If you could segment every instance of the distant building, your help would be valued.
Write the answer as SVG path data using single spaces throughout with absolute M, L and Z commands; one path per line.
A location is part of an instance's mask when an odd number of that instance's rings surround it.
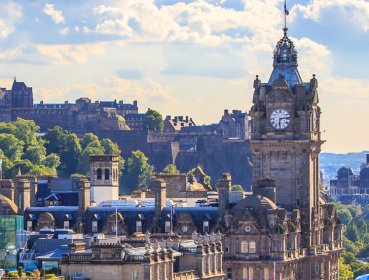
M 114 242 L 107 240 L 101 240 L 92 244 L 90 249 L 86 249 L 84 243 L 80 242 L 73 243 L 69 245 L 71 249 L 70 253 L 63 255 L 61 262 L 61 275 L 75 279 L 76 277 L 87 278 L 93 280 L 103 279 L 116 280 L 156 279 L 179 280 L 183 279 L 190 280 L 219 280 L 223 279 L 224 275 L 222 271 L 222 254 L 221 235 L 203 236 L 194 235 L 194 239 L 188 240 L 182 240 L 173 234 L 160 234 L 152 235 L 148 234 L 140 238 L 121 239 Z
M 166 132 L 179 132 L 182 128 L 196 126 L 196 125 L 192 119 L 187 116 L 186 117 L 180 116 L 176 116 L 172 118 L 171 116 L 167 116 L 164 121 L 164 126 L 163 131 Z
M 227 139 L 247 139 L 248 135 L 247 133 L 248 129 L 248 125 L 247 114 L 242 112 L 238 110 L 233 110 L 230 114 L 228 110 L 224 110 L 224 114 L 221 119 L 218 125 L 218 133 Z
M 84 97 L 77 99 L 75 104 L 67 102 L 61 103 L 45 103 L 42 101 L 38 104 L 34 104 L 32 88 L 26 86 L 25 82 L 17 82 L 15 78 L 11 89 L 0 88 L 0 121 L 5 122 L 14 121 L 19 117 L 30 120 L 34 120 L 40 127 L 42 132 L 46 132 L 50 127 L 59 126 L 70 131 L 78 133 L 95 132 L 110 130 L 128 130 L 129 128 L 126 124 L 124 118 L 128 114 L 133 115 L 138 114 L 138 105 L 136 100 L 131 104 L 124 103 L 123 101 L 97 101 L 92 103 L 90 99 Z
M 147 130 L 144 124 L 145 116 L 145 114 L 139 113 L 134 113 L 136 114 L 130 113 L 125 115 L 126 124 L 130 127 L 131 130 L 138 131 L 145 131 Z
M 349 167 L 342 167 L 338 170 L 337 175 L 337 179 L 330 180 L 329 190 L 329 194 L 334 195 L 339 200 L 347 200 L 349 201 L 357 199 L 357 200 L 361 200 L 361 196 L 365 201 L 369 201 L 369 153 L 366 156 L 366 162 L 361 165 L 361 169 L 359 175 L 354 174 L 354 171 Z M 356 196 L 356 198 L 353 197 Z

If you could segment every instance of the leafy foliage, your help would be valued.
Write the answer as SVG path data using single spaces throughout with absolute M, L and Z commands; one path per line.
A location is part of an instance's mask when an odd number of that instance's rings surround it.
M 145 127 L 150 130 L 156 132 L 162 131 L 164 126 L 163 123 L 163 118 L 161 114 L 157 111 L 149 108 L 147 112 L 145 113 L 144 122 Z
M 177 168 L 175 164 L 168 164 L 162 171 L 163 173 L 170 174 L 179 174 L 180 172 Z
M 240 185 L 232 185 L 231 190 L 232 191 L 244 191 L 243 187 Z
M 126 179 L 130 189 L 136 189 L 137 187 L 141 189 L 146 189 L 152 187 L 155 174 L 154 170 L 154 166 L 148 163 L 148 159 L 142 151 L 137 150 L 132 152 L 132 156 L 128 159 L 127 170 L 127 174 Z
M 124 159 L 120 156 L 121 152 L 117 144 L 108 139 L 100 139 L 92 133 L 88 133 L 80 140 L 75 133 L 71 133 L 58 126 L 48 130 L 44 137 L 39 136 L 39 127 L 32 121 L 18 118 L 15 122 L 5 123 L 0 123 L 0 156 L 3 161 L 3 177 L 10 178 L 20 171 L 23 174 L 38 175 L 58 175 L 63 177 L 67 177 L 76 173 L 81 173 L 82 177 L 88 175 L 89 171 L 89 155 L 108 154 L 118 155 L 121 169 L 124 167 Z

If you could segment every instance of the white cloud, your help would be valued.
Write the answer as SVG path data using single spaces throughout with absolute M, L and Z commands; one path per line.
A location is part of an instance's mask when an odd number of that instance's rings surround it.
M 227 8 L 201 0 L 196 0 L 189 3 L 180 2 L 170 5 L 165 5 L 157 7 L 154 0 L 128 0 L 126 1 L 116 1 L 114 5 L 109 6 L 101 5 L 94 9 L 98 22 L 95 28 L 95 32 L 106 34 L 113 34 L 120 35 L 135 41 L 139 41 L 143 42 L 152 41 L 156 42 L 161 41 L 173 42 L 174 41 L 189 41 L 204 44 L 211 45 L 230 42 L 249 42 L 255 33 L 263 34 L 256 39 L 260 44 L 260 38 L 264 41 L 271 42 L 275 36 L 274 32 L 277 26 L 281 25 L 282 19 L 279 0 L 270 0 L 266 1 L 254 0 L 245 0 L 245 10 L 241 11 Z
M 321 17 L 322 11 L 332 8 L 341 8 L 346 9 L 347 12 L 353 14 L 346 20 L 351 20 L 357 23 L 360 27 L 365 32 L 369 30 L 369 2 L 365 0 L 310 0 L 306 5 L 298 4 L 292 8 L 292 12 L 293 16 L 296 11 L 301 12 L 304 17 L 315 21 L 319 21 Z
M 69 45 L 36 45 L 37 53 L 51 60 L 51 62 L 56 64 L 77 63 L 86 63 L 89 56 L 94 55 L 101 55 L 105 54 L 105 49 L 106 43 L 95 43 L 91 44 Z
M 63 23 L 63 24 L 65 23 L 65 19 L 63 15 L 62 16 L 62 11 L 58 10 L 57 11 L 54 7 L 54 4 L 46 4 L 43 10 L 43 11 L 46 15 L 50 16 L 52 20 L 55 24 L 59 24 Z
M 69 32 L 69 28 L 67 27 L 60 29 L 59 32 L 61 35 L 67 35 Z
M 15 32 L 15 24 L 21 19 L 22 15 L 22 8 L 19 4 L 11 2 L 7 2 L 9 3 L 0 3 L 0 9 L 1 13 L 0 22 L 0 38 L 7 38 L 11 33 Z
M 154 103 L 167 103 L 176 104 L 177 102 L 175 98 L 171 95 L 171 90 L 152 79 L 146 79 L 142 81 L 125 80 L 115 77 L 107 77 L 98 82 L 76 83 L 69 86 L 55 88 L 35 87 L 34 91 L 37 92 L 38 99 L 48 102 L 54 102 L 57 100 L 62 103 L 65 100 L 73 101 L 77 98 L 82 97 L 89 97 L 92 101 L 97 100 L 115 99 L 120 100 L 138 100 L 142 103 L 150 104 Z

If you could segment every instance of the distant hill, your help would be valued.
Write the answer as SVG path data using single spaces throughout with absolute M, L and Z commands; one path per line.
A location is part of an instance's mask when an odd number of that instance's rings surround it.
M 344 166 L 351 167 L 353 169 L 355 174 L 359 174 L 361 164 L 365 163 L 366 159 L 366 154 L 369 154 L 369 151 L 362 151 L 364 152 L 350 153 L 343 154 L 329 153 L 321 153 L 320 160 L 320 167 L 323 172 L 325 181 L 336 178 L 336 176 L 338 169 Z

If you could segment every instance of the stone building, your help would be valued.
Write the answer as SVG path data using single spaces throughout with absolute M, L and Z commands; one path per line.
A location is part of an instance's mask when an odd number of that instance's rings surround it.
M 187 116 L 186 117 L 180 116 L 176 116 L 172 118 L 171 116 L 167 116 L 164 120 L 163 125 L 164 125 L 163 130 L 165 132 L 179 132 L 182 128 L 196 126 L 196 125 L 192 119 Z
M 224 110 L 224 114 L 221 119 L 218 125 L 218 133 L 224 137 L 226 139 L 248 139 L 248 121 L 247 114 L 238 110 L 232 110 L 231 114 L 228 110 L 227 110 Z
M 222 264 L 222 246 L 220 240 L 220 236 L 216 235 L 210 237 L 196 235 L 195 239 L 187 240 L 182 240 L 173 234 L 165 235 L 154 235 L 146 234 L 144 238 L 138 238 L 122 239 L 113 243 L 103 241 L 97 242 L 92 244 L 90 249 L 84 248 L 84 243 L 80 242 L 74 243 L 70 245 L 72 251 L 68 254 L 63 255 L 61 262 L 61 274 L 67 278 L 74 279 L 78 276 L 93 280 L 98 279 L 121 280 L 136 280 L 141 279 L 154 280 L 158 279 L 177 280 L 199 280 L 204 279 L 215 280 L 219 280 L 223 279 Z
M 351 167 L 342 167 L 338 170 L 337 175 L 337 179 L 330 180 L 330 184 L 328 189 L 329 193 L 337 199 L 337 200 L 351 202 L 355 201 L 362 204 L 367 204 L 369 200 L 369 153 L 366 156 L 366 162 L 362 164 L 360 170 L 360 172 L 357 176 L 354 172 Z

